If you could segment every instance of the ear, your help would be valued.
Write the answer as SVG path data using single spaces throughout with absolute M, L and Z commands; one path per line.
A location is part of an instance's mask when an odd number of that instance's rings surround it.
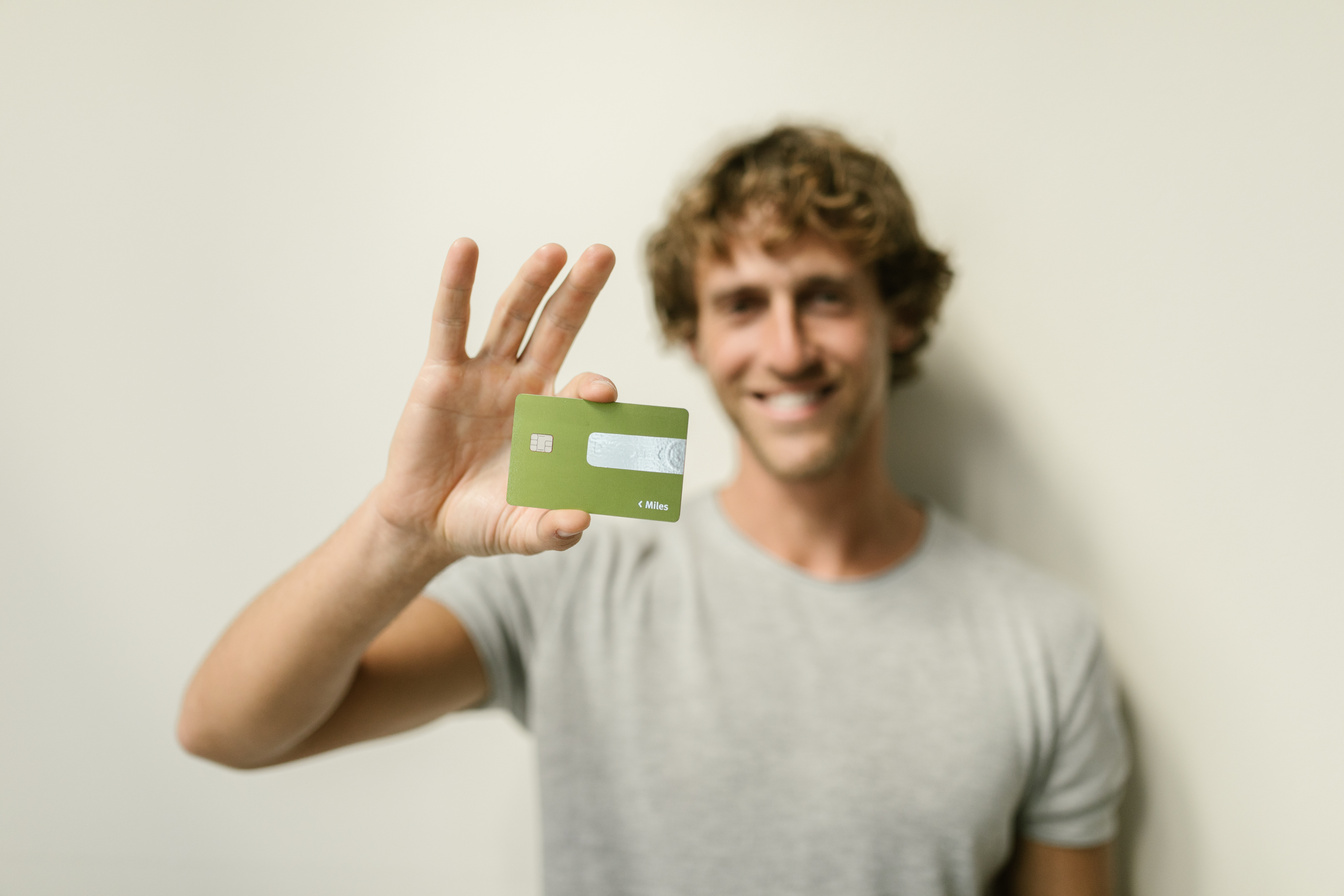
M 697 366 L 703 366 L 698 345 L 698 340 L 693 336 L 686 339 L 683 343 L 690 357 Z
M 889 328 L 889 342 L 890 350 L 897 353 L 902 353 L 907 351 L 915 345 L 919 337 L 919 331 L 915 328 L 893 321 Z

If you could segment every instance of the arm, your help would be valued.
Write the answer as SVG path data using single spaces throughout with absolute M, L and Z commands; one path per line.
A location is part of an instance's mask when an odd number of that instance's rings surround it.
M 1003 874 L 1001 892 L 1009 896 L 1113 896 L 1112 848 L 1109 843 L 1094 847 L 1074 848 L 1050 845 L 1027 839 L 1022 839 L 1010 864 Z
M 462 556 L 564 549 L 573 545 L 590 522 L 588 513 L 512 507 L 504 499 L 513 403 L 519 393 L 552 394 L 558 369 L 615 261 L 608 248 L 590 247 L 544 306 L 525 349 L 522 337 L 566 259 L 560 246 L 543 246 L 529 259 L 499 301 L 480 352 L 473 359 L 465 353 L 465 338 L 478 251 L 470 240 L 458 240 L 449 251 L 438 290 L 428 352 L 393 437 L 386 476 L 331 538 L 257 597 L 229 627 L 201 665 L 184 696 L 178 738 L 189 752 L 238 768 L 268 765 L 403 730 L 482 700 L 487 686 L 483 669 L 462 627 L 449 611 L 417 595 L 438 572 Z M 615 386 L 598 376 L 580 375 L 561 394 L 597 401 L 615 400 Z

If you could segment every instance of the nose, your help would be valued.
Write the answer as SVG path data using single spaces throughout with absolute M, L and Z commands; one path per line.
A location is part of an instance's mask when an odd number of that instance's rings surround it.
M 769 314 L 765 323 L 764 346 L 764 357 L 771 370 L 778 375 L 785 377 L 801 373 L 809 368 L 815 359 L 798 310 L 791 298 L 784 300 L 780 297 L 772 301 Z

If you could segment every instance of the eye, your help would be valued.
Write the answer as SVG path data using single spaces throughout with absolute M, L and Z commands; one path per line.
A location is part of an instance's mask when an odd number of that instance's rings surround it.
M 849 296 L 841 289 L 830 286 L 820 286 L 809 291 L 802 297 L 804 306 L 808 309 L 821 313 L 841 313 L 849 308 Z
M 714 304 L 718 311 L 728 317 L 738 319 L 749 317 L 764 307 L 766 301 L 764 297 L 747 291 L 742 291 L 723 296 Z

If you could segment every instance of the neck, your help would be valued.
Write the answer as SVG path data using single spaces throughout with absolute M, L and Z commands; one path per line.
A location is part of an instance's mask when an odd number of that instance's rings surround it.
M 862 451 L 823 476 L 801 480 L 782 480 L 761 466 L 748 449 L 740 445 L 739 473 L 718 495 L 725 514 L 744 534 L 774 556 L 823 580 L 839 580 L 870 576 L 897 564 L 914 551 L 922 535 L 925 523 L 923 510 L 898 490 L 886 474 L 879 442 L 874 450 Z

